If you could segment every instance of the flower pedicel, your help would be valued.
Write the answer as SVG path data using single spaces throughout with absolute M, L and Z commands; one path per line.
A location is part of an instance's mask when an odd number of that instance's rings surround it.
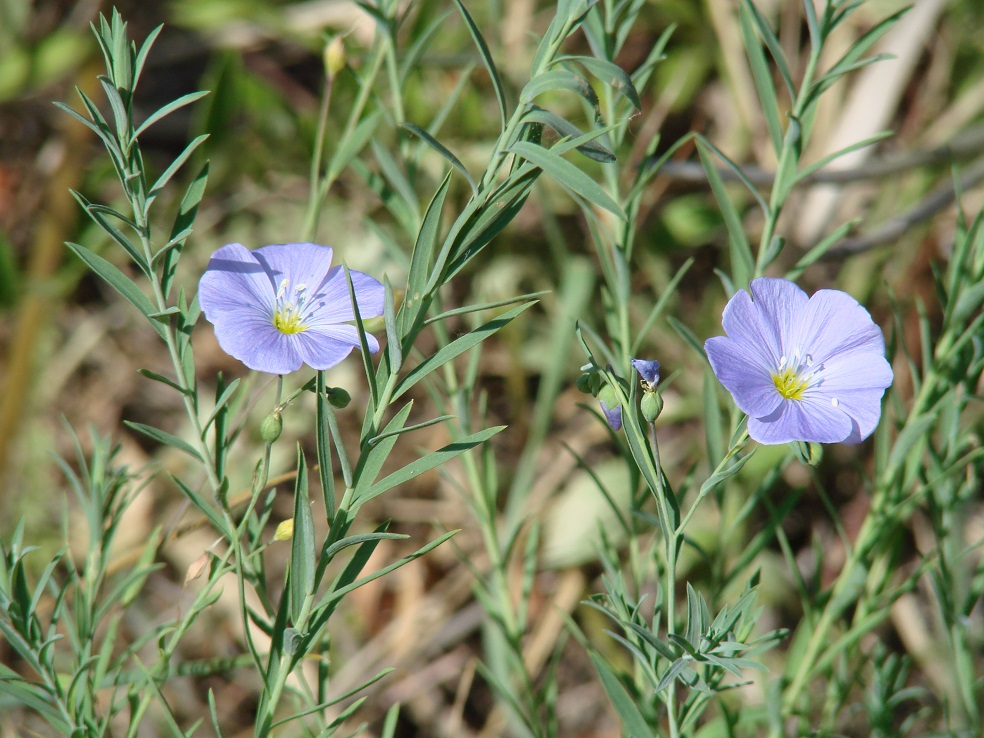
M 727 336 L 707 339 L 704 347 L 715 375 L 730 392 L 739 408 L 748 415 L 748 434 L 762 444 L 780 444 L 794 441 L 857 444 L 872 433 L 880 418 L 882 394 L 893 381 L 893 371 L 886 360 L 884 338 L 866 310 L 851 296 L 839 290 L 820 290 L 810 297 L 794 283 L 786 279 L 758 278 L 750 283 L 751 296 L 744 290 L 735 293 L 725 308 L 722 321 Z
M 311 243 L 294 243 L 271 245 L 251 251 L 241 244 L 233 243 L 222 247 L 213 254 L 199 284 L 199 301 L 207 319 L 214 325 L 216 337 L 222 349 L 252 369 L 275 374 L 287 374 L 306 364 L 315 369 L 324 370 L 336 365 L 361 344 L 357 328 L 349 323 L 354 317 L 347 279 L 341 267 L 331 267 L 332 248 Z M 383 312 L 384 288 L 377 280 L 361 272 L 349 270 L 361 318 L 378 317 Z M 366 335 L 370 352 L 378 352 L 379 345 L 374 336 Z

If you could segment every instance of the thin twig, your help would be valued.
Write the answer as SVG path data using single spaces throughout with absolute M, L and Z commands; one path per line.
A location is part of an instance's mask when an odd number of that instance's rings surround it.
M 945 164 L 974 157 L 984 151 L 984 126 L 977 126 L 966 131 L 946 144 L 923 151 L 917 151 L 867 162 L 861 167 L 846 170 L 826 169 L 815 172 L 801 180 L 800 185 L 846 183 L 880 179 L 917 168 Z M 659 174 L 679 182 L 695 184 L 706 182 L 706 174 L 702 165 L 694 161 L 670 161 L 663 164 Z M 743 174 L 756 186 L 766 188 L 772 185 L 775 173 L 753 165 L 742 166 Z M 739 181 L 733 170 L 727 167 L 720 167 L 717 172 L 724 181 Z
M 928 219 L 951 204 L 956 198 L 958 192 L 963 192 L 972 188 L 984 181 L 984 156 L 974 162 L 966 168 L 958 186 L 949 182 L 933 191 L 908 211 L 897 217 L 887 221 L 867 234 L 858 237 L 843 240 L 840 245 L 827 251 L 822 257 L 823 261 L 834 260 L 862 252 L 898 239 L 909 229 L 918 223 Z

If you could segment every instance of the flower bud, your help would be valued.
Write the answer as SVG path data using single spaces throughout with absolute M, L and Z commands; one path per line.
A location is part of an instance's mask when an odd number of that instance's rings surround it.
M 326 388 L 326 399 L 332 406 L 338 409 L 343 409 L 348 406 L 351 401 L 351 397 L 348 392 L 341 388 L 333 387 Z
M 323 59 L 327 75 L 329 79 L 333 79 L 341 71 L 346 67 L 346 55 L 344 43 L 342 36 L 336 36 L 326 45 L 323 55 Z
M 294 526 L 294 520 L 291 518 L 283 521 L 277 526 L 273 541 L 284 541 L 292 539 Z
M 280 408 L 273 411 L 266 416 L 261 423 L 260 428 L 260 434 L 261 438 L 265 444 L 271 445 L 279 439 L 283 429 L 283 422 Z
M 587 374 L 580 374 L 576 381 L 576 388 L 581 392 L 587 394 L 592 394 L 591 380 L 591 376 Z
M 613 389 L 608 384 L 600 389 L 598 396 L 602 409 L 607 421 L 612 429 L 616 431 L 620 430 L 622 426 L 622 409 L 617 396 Z
M 663 402 L 660 396 L 654 392 L 644 392 L 641 401 L 641 411 L 643 416 L 648 423 L 653 423 L 663 409 Z

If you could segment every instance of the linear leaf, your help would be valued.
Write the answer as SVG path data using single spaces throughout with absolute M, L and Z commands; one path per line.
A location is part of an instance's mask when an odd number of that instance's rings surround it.
M 454 316 L 479 312 L 515 304 L 529 300 L 534 300 L 545 295 L 550 293 L 550 290 L 538 291 L 540 292 L 529 293 L 491 303 L 486 303 L 473 305 L 469 305 L 445 311 L 433 317 L 426 320 L 424 324 L 427 325 L 441 321 Z
M 478 344 L 498 331 L 536 302 L 532 301 L 508 311 L 446 345 L 412 370 L 398 383 L 393 394 L 393 400 L 397 399 L 419 381 L 438 368 Z
M 574 92 L 583 98 L 596 110 L 599 106 L 599 99 L 588 81 L 582 76 L 565 69 L 547 71 L 535 77 L 528 83 L 524 87 L 520 94 L 520 101 L 527 104 L 546 92 L 564 89 Z
M 313 591 L 315 579 L 315 552 L 313 520 L 308 492 L 308 470 L 302 449 L 298 443 L 296 464 L 297 472 L 295 481 L 293 518 L 294 524 L 291 546 L 290 568 L 289 572 L 291 616 L 294 623 L 299 623 L 305 601 Z
M 489 49 L 478 27 L 464 5 L 460 0 L 454 0 L 455 4 L 463 18 L 470 33 L 478 49 L 483 62 L 489 74 L 498 103 L 500 115 L 500 130 L 504 131 L 506 127 L 506 120 L 507 108 L 502 85 Z
M 182 96 L 172 101 L 150 115 L 137 129 L 132 136 L 130 141 L 135 140 L 146 130 L 155 123 L 180 108 L 193 103 L 210 93 L 207 91 L 197 91 Z
M 449 172 L 432 199 L 425 213 L 413 250 L 404 301 L 400 311 L 400 325 L 401 335 L 406 336 L 417 319 L 426 291 L 434 249 L 438 236 L 444 203 L 449 189 L 451 176 Z
M 602 188 L 599 184 L 584 172 L 562 157 L 552 151 L 525 141 L 518 141 L 508 149 L 540 168 L 556 181 L 592 203 L 609 211 L 625 221 L 626 215 L 622 209 Z
M 589 656 L 599 675 L 604 689 L 615 710 L 628 734 L 635 738 L 656 738 L 635 702 L 624 686 L 600 655 L 590 651 Z
M 69 242 L 65 244 L 94 272 L 112 287 L 145 316 L 161 337 L 165 338 L 165 330 L 163 324 L 149 317 L 157 310 L 149 299 L 129 277 L 108 261 L 86 248 L 76 243 Z
M 389 437 L 408 433 L 412 432 L 441 423 L 454 418 L 454 415 L 443 415 L 410 426 L 406 426 L 390 432 L 385 432 L 368 439 L 366 445 L 372 446 Z
M 636 110 L 641 111 L 642 107 L 638 93 L 628 73 L 614 63 L 594 57 L 584 56 L 560 56 L 553 63 L 575 62 L 583 66 L 602 82 L 608 85 L 628 100 Z
M 748 9 L 751 3 L 747 0 L 741 4 L 739 11 L 740 24 L 745 48 L 754 83 L 759 96 L 766 125 L 776 156 L 780 155 L 782 148 L 782 128 L 779 116 L 777 94 L 761 44 L 753 26 L 753 18 L 754 10 Z
M 359 502 L 365 502 L 424 473 L 441 465 L 463 453 L 483 443 L 507 426 L 495 426 L 463 437 L 405 466 L 401 469 L 387 476 L 370 487 Z
M 419 137 L 445 159 L 467 179 L 475 195 L 478 195 L 478 187 L 476 182 L 462 162 L 449 150 L 432 136 L 425 130 L 411 123 L 404 122 L 399 125 Z
M 152 200 L 161 191 L 199 146 L 209 137 L 208 134 L 202 134 L 193 139 L 160 176 L 150 189 L 148 193 L 148 200 Z
M 543 124 L 551 128 L 562 137 L 574 139 L 586 135 L 579 128 L 560 116 L 533 105 L 531 110 L 523 116 L 524 123 L 531 121 Z M 591 141 L 576 148 L 579 152 L 590 158 L 603 163 L 611 163 L 617 160 L 615 155 L 606 147 L 596 141 Z
M 196 449 L 186 442 L 174 435 L 148 425 L 132 421 L 125 420 L 124 424 L 128 427 L 139 432 L 156 441 L 164 445 L 169 446 L 182 451 L 190 455 L 197 460 L 202 461 L 201 457 L 199 453 Z
M 731 266 L 735 284 L 740 288 L 746 288 L 754 273 L 755 261 L 740 217 L 726 190 L 723 181 L 710 157 L 709 147 L 705 147 L 703 139 L 697 138 L 698 151 L 712 190 L 722 212 L 729 236 L 729 249 L 731 257 Z

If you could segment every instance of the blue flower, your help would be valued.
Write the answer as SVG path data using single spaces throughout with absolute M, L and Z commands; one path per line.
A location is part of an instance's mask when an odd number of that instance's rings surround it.
M 287 374 L 306 364 L 319 371 L 336 365 L 360 344 L 357 327 L 346 323 L 354 318 L 347 280 L 341 267 L 331 268 L 332 248 L 309 243 L 276 244 L 251 251 L 241 244 L 233 243 L 222 247 L 213 254 L 199 284 L 199 301 L 207 319 L 214 325 L 216 337 L 222 349 L 252 369 L 275 374 Z M 378 281 L 361 272 L 350 271 L 360 315 L 366 318 L 382 315 L 385 289 Z M 370 351 L 375 352 L 379 347 L 375 337 L 366 335 Z
M 654 360 L 632 359 L 630 363 L 640 376 L 644 385 L 644 389 L 650 391 L 655 389 L 660 377 L 659 373 L 660 365 L 659 361 Z
M 622 410 L 621 406 L 616 404 L 613 408 L 609 409 L 609 408 L 604 401 L 599 401 L 599 403 L 606 420 L 613 431 L 617 431 L 621 429 L 622 425 Z
M 762 444 L 780 444 L 794 441 L 856 444 L 872 434 L 880 418 L 882 394 L 893 381 L 893 371 L 886 360 L 884 338 L 866 310 L 849 295 L 837 290 L 822 290 L 809 297 L 796 284 L 784 279 L 761 278 L 751 281 L 751 295 L 739 290 L 725 307 L 722 323 L 728 336 L 707 339 L 705 349 L 713 371 L 748 418 L 748 434 Z

